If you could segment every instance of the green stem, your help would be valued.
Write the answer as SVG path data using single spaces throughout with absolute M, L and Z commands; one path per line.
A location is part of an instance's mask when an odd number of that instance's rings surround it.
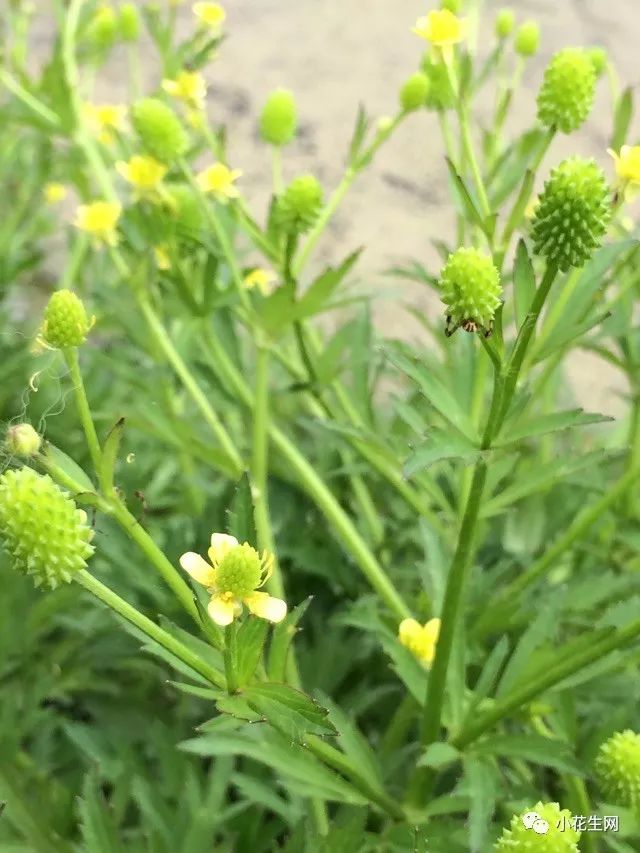
M 77 408 L 88 446 L 95 472 L 100 477 L 102 466 L 102 452 L 90 409 L 83 380 L 79 366 L 78 353 L 77 348 L 73 347 L 62 351 L 69 370 L 74 390 Z
M 233 622 L 225 628 L 225 636 L 223 656 L 226 682 L 227 684 L 227 690 L 229 694 L 234 694 L 238 688 L 236 661 L 237 661 L 237 628 L 235 622 Z
M 220 689 L 225 687 L 225 680 L 221 673 L 204 661 L 186 646 L 157 625 L 85 570 L 81 570 L 74 575 L 74 580 L 85 589 L 154 641 L 212 684 Z
M 235 445 L 203 392 L 185 363 L 175 348 L 169 337 L 168 333 L 146 297 L 138 294 L 138 303 L 156 342 L 200 411 L 205 421 L 209 426 L 234 467 L 237 477 L 241 474 L 244 466 L 240 455 Z
M 59 129 L 59 120 L 57 115 L 31 94 L 20 84 L 4 69 L 0 68 L 0 82 L 26 106 L 36 115 L 48 124 L 53 129 Z
M 593 814 L 593 810 L 584 780 L 581 777 L 569 774 L 563 774 L 562 777 L 569 799 L 569 806 L 574 814 L 586 816 Z M 598 845 L 592 832 L 583 832 L 580 841 L 580 846 L 582 853 L 598 853 Z
M 495 703 L 491 710 L 476 717 L 475 722 L 450 741 L 457 748 L 466 747 L 506 716 L 518 709 L 546 690 L 558 684 L 571 675 L 595 662 L 611 652 L 628 644 L 640 635 L 640 619 L 623 629 L 618 631 L 587 648 L 562 660 L 531 679 L 502 700 Z

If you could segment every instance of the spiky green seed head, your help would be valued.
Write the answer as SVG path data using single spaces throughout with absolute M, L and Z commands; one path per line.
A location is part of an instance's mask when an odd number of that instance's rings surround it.
M 463 3 L 462 0 L 441 0 L 440 5 L 441 9 L 445 9 L 453 13 L 453 14 L 457 14 L 461 11 Z
M 123 41 L 128 42 L 133 42 L 137 41 L 140 35 L 141 24 L 140 21 L 140 16 L 135 4 L 129 2 L 124 3 L 120 6 L 119 25 L 120 36 Z
M 585 50 L 568 47 L 556 53 L 545 70 L 542 84 L 537 99 L 539 121 L 548 128 L 554 128 L 568 134 L 579 128 L 586 120 L 591 110 L 595 94 L 596 75 L 593 64 Z
M 118 17 L 114 9 L 110 6 L 105 4 L 98 7 L 94 13 L 88 25 L 86 33 L 86 38 L 90 45 L 100 51 L 105 51 L 113 46 L 118 37 L 119 25 Z
M 505 828 L 501 836 L 494 846 L 495 853 L 578 853 L 578 843 L 581 833 L 571 826 L 571 813 L 566 809 L 561 809 L 557 803 L 546 803 L 538 802 L 533 809 L 512 817 L 509 829 Z
M 499 11 L 496 17 L 495 24 L 495 32 L 498 39 L 503 40 L 507 38 L 513 32 L 515 25 L 515 15 L 513 10 L 506 8 L 499 10 Z
M 604 174 L 594 161 L 575 157 L 566 160 L 553 170 L 540 195 L 532 222 L 532 234 L 534 241 L 534 252 L 545 257 L 548 262 L 557 264 L 560 270 L 565 271 L 572 267 L 580 267 L 588 260 L 601 242 L 611 215 L 610 193 Z
M 24 458 L 28 458 L 36 455 L 40 448 L 42 441 L 41 437 L 31 425 L 26 423 L 12 425 L 7 431 L 5 443 L 7 450 L 10 454 Z
M 291 91 L 281 88 L 273 91 L 268 97 L 264 105 L 260 119 L 260 132 L 264 141 L 272 145 L 280 147 L 286 145 L 292 141 L 296 133 L 297 127 L 297 109 L 294 96 Z
M 443 62 L 434 61 L 429 53 L 425 53 L 421 66 L 423 72 L 427 78 L 429 84 L 425 100 L 425 104 L 428 109 L 436 111 L 445 111 L 453 108 L 455 104 L 455 96 L 450 83 L 446 67 Z
M 494 265 L 490 256 L 474 248 L 461 248 L 450 255 L 441 273 L 440 283 L 441 299 L 446 306 L 446 313 L 455 325 L 461 325 L 470 321 L 485 329 L 490 328 L 495 312 L 501 302 L 502 289 L 499 273 Z
M 289 234 L 303 234 L 310 230 L 316 222 L 320 213 L 323 202 L 322 186 L 313 175 L 304 175 L 294 179 L 277 199 L 274 215 L 276 226 Z
M 408 112 L 416 110 L 426 105 L 426 102 L 429 89 L 429 80 L 424 72 L 418 71 L 411 75 L 403 84 L 399 93 L 399 99 L 402 109 Z
M 169 163 L 183 155 L 188 147 L 188 138 L 186 132 L 178 118 L 171 108 L 161 101 L 153 98 L 144 98 L 133 105 L 131 116 L 133 125 L 141 144 L 147 153 L 164 163 Z
M 640 809 L 640 734 L 636 733 L 631 730 L 626 730 L 621 732 L 617 732 L 600 746 L 595 762 L 595 771 L 598 782 L 605 797 L 615 804 L 634 809 Z
M 517 29 L 515 37 L 515 49 L 517 53 L 524 57 L 529 57 L 535 55 L 539 49 L 540 37 L 540 29 L 538 24 L 533 21 L 526 21 Z
M 167 191 L 171 216 L 180 228 L 187 232 L 198 232 L 204 224 L 204 214 L 201 202 L 189 185 L 176 184 L 167 186 Z
M 57 349 L 66 349 L 72 347 L 77 347 L 84 343 L 92 324 L 88 317 L 83 303 L 71 290 L 63 289 L 53 293 L 45 309 L 41 335 L 48 346 Z
M 592 65 L 597 79 L 603 74 L 606 69 L 608 61 L 608 56 L 606 50 L 598 46 L 590 48 L 586 51 Z
M 40 475 L 27 466 L 17 470 L 7 470 L 0 478 L 0 537 L 17 570 L 32 577 L 36 586 L 52 588 L 72 580 L 74 573 L 86 567 L 86 562 L 94 550 L 90 542 L 94 533 L 87 524 L 87 515 L 46 475 Z
M 228 593 L 241 599 L 249 595 L 259 587 L 262 579 L 262 567 L 260 557 L 257 551 L 246 542 L 233 548 L 225 555 L 216 572 L 216 589 L 221 593 Z

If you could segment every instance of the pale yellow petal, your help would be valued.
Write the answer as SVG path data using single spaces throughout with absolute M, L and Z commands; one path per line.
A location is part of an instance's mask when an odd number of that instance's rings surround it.
M 223 627 L 232 623 L 236 615 L 238 615 L 237 604 L 233 599 L 229 599 L 215 594 L 211 599 L 207 608 L 210 617 L 216 624 Z
M 272 622 L 277 623 L 283 620 L 287 613 L 287 605 L 285 601 L 271 596 L 267 593 L 261 592 L 256 592 L 244 598 L 244 602 L 251 612 L 255 615 Z
M 231 535 L 220 533 L 213 533 L 211 537 L 211 546 L 208 551 L 208 555 L 211 561 L 214 566 L 219 564 L 228 552 L 239 544 L 237 539 Z
M 418 637 L 420 636 L 423 630 L 422 626 L 414 618 L 407 618 L 400 622 L 398 634 L 400 642 L 404 645 L 408 645 Z
M 205 586 L 212 586 L 215 574 L 213 567 L 206 562 L 199 554 L 192 552 L 187 552 L 180 557 L 180 565 L 195 581 Z
M 440 630 L 440 618 L 433 618 L 425 624 L 423 629 L 425 640 L 435 643 L 438 638 Z

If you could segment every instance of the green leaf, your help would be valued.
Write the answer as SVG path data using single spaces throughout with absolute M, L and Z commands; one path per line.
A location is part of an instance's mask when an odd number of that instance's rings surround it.
M 487 226 L 464 180 L 458 173 L 452 161 L 447 156 L 446 160 L 455 195 L 457 198 L 462 212 L 465 213 L 467 219 L 478 226 L 485 234 L 487 230 Z
M 254 513 L 249 474 L 245 473 L 237 484 L 227 515 L 227 533 L 233 536 L 241 543 L 246 542 L 253 545 L 256 541 L 256 535 L 254 521 Z
M 284 684 L 263 683 L 243 688 L 239 693 L 250 707 L 263 717 L 276 729 L 293 740 L 300 740 L 308 733 L 321 735 L 336 734 L 336 729 L 328 719 L 328 711 L 302 692 Z
M 105 442 L 103 447 L 101 471 L 101 481 L 106 491 L 112 490 L 114 483 L 114 471 L 116 463 L 124 429 L 125 419 L 121 417 L 110 431 Z
M 91 493 L 95 493 L 95 487 L 91 480 L 81 467 L 64 452 L 51 443 L 47 442 L 44 455 L 48 458 L 67 475 L 78 483 L 84 491 Z
M 465 775 L 467 780 L 470 796 L 469 821 L 469 847 L 470 853 L 480 853 L 485 850 L 492 815 L 495 809 L 497 784 L 496 771 L 486 759 L 471 755 L 465 759 Z
M 403 466 L 403 474 L 408 479 L 417 472 L 430 467 L 439 461 L 454 459 L 462 460 L 468 464 L 476 460 L 481 452 L 477 446 L 462 434 L 436 428 L 432 428 L 426 441 L 416 449 Z
M 91 773 L 85 777 L 82 794 L 78 801 L 79 823 L 85 853 L 118 853 L 122 848 L 113 819 L 112 814 L 105 801 L 96 778 Z
M 335 725 L 338 735 L 337 745 L 341 748 L 361 776 L 365 778 L 374 787 L 382 788 L 382 776 L 380 767 L 375 753 L 364 736 L 355 724 L 340 707 L 323 694 L 319 694 L 323 704 L 328 708 L 331 722 Z
M 417 762 L 417 766 L 428 766 L 436 768 L 444 767 L 460 760 L 461 756 L 460 752 L 453 746 L 445 742 L 438 742 L 432 744 L 426 749 L 424 754 Z
M 429 367 L 399 351 L 399 349 L 389 347 L 386 351 L 389 360 L 403 373 L 411 380 L 416 383 L 428 401 L 440 415 L 473 443 L 479 440 L 476 430 L 468 414 L 444 383 Z
M 519 329 L 522 325 L 535 295 L 536 283 L 534 270 L 525 241 L 521 239 L 518 244 L 516 254 L 513 274 L 515 307 L 517 324 Z
M 269 626 L 266 620 L 250 615 L 241 625 L 237 632 L 236 639 L 236 677 L 240 686 L 247 684 L 251 681 L 262 655 L 263 648 Z
M 310 286 L 296 304 L 293 310 L 293 319 L 300 320 L 316 315 L 323 309 L 337 288 L 348 274 L 360 256 L 362 249 L 358 249 L 346 258 L 344 262 L 337 268 L 330 267 L 317 278 Z
M 627 87 L 620 96 L 615 106 L 614 119 L 614 123 L 610 146 L 614 151 L 618 152 L 626 140 L 633 113 L 633 92 L 631 87 Z
M 251 708 L 245 699 L 237 695 L 233 695 L 221 694 L 216 702 L 216 707 L 220 713 L 227 714 L 238 720 L 242 720 L 253 723 L 258 722 L 265 722 L 265 718 L 258 712 Z M 201 731 L 209 731 L 208 723 L 204 723 L 199 727 Z
M 509 643 L 506 636 L 502 636 L 491 652 L 484 665 L 474 689 L 473 694 L 461 729 L 466 728 L 470 723 L 478 706 L 494 688 L 497 682 L 500 671 L 509 651 Z
M 355 165 L 358 159 L 367 133 L 370 125 L 370 121 L 362 104 L 359 104 L 354 130 L 349 148 L 348 159 L 351 166 Z
M 260 307 L 259 317 L 265 330 L 273 337 L 278 337 L 294 321 L 296 305 L 295 298 L 295 288 L 293 283 L 285 283 L 276 289 L 271 295 L 264 299 Z
M 474 744 L 472 754 L 479 756 L 493 756 L 522 759 L 526 761 L 555 769 L 559 771 L 576 775 L 584 775 L 584 770 L 576 760 L 569 745 L 556 739 L 550 739 L 534 733 L 530 732 L 525 735 L 495 735 Z
M 596 413 L 584 412 L 581 408 L 557 413 L 535 417 L 514 425 L 506 424 L 495 446 L 502 447 L 527 439 L 567 429 L 613 421 L 612 417 Z
M 297 630 L 297 626 L 312 600 L 312 596 L 310 596 L 286 615 L 284 620 L 277 624 L 273 632 L 269 650 L 267 669 L 269 680 L 278 682 L 285 680 L 286 665 L 289 650 Z

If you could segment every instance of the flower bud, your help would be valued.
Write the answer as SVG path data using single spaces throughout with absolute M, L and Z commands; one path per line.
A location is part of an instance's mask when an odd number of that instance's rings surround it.
M 296 103 L 292 92 L 285 89 L 276 89 L 268 96 L 262 111 L 260 121 L 260 132 L 264 141 L 275 146 L 284 146 L 291 142 L 295 135 L 297 127 L 297 114 Z
M 441 0 L 441 4 L 440 2 L 441 9 L 446 10 L 454 14 L 458 14 L 461 10 L 462 6 L 462 0 Z
M 540 39 L 540 32 L 538 24 L 533 21 L 527 21 L 518 28 L 515 38 L 515 51 L 523 57 L 527 57 L 535 55 L 538 51 Z
M 140 35 L 140 18 L 138 10 L 134 3 L 123 3 L 120 8 L 119 25 L 120 36 L 123 41 L 128 42 L 133 42 L 137 41 Z
M 86 567 L 86 562 L 94 550 L 90 542 L 94 533 L 86 523 L 88 517 L 47 475 L 41 476 L 27 466 L 17 470 L 10 469 L 0 476 L 0 537 L 17 570 L 32 576 L 36 586 L 42 585 L 52 589 L 60 584 L 71 580 L 74 573 Z
M 502 40 L 507 38 L 513 31 L 515 24 L 515 14 L 511 9 L 505 8 L 498 12 L 495 22 L 495 31 L 497 38 Z
M 423 72 L 418 71 L 410 76 L 404 83 L 400 89 L 399 98 L 401 106 L 407 112 L 416 110 L 425 105 L 429 88 L 429 80 Z
M 113 8 L 107 5 L 103 5 L 97 8 L 89 23 L 86 35 L 89 42 L 92 46 L 101 51 L 105 51 L 112 47 L 116 40 L 118 35 L 118 19 L 116 13 Z
M 598 46 L 590 48 L 586 51 L 591 62 L 597 79 L 603 74 L 606 69 L 608 61 L 608 56 L 606 50 Z
M 474 248 L 461 248 L 450 255 L 441 273 L 440 283 L 441 299 L 447 307 L 448 324 L 453 324 L 454 328 L 469 326 L 468 331 L 473 331 L 479 328 L 486 331 L 490 330 L 494 314 L 501 302 L 502 289 L 499 273 L 494 265 L 490 256 Z
M 201 202 L 192 189 L 186 185 L 177 184 L 167 187 L 172 219 L 175 219 L 179 227 L 189 232 L 197 232 L 204 224 L 204 214 Z
M 5 446 L 8 452 L 19 457 L 28 458 L 36 455 L 40 448 L 42 441 L 40 436 L 30 424 L 26 423 L 22 423 L 11 426 L 7 431 Z
M 596 777 L 605 797 L 614 804 L 637 810 L 640 806 L 640 735 L 629 729 L 622 732 L 617 732 L 600 746 L 595 763 Z
M 566 48 L 555 54 L 545 71 L 542 85 L 537 100 L 539 121 L 548 128 L 555 128 L 567 134 L 579 128 L 585 121 L 592 107 L 595 93 L 596 76 L 592 62 L 584 50 L 577 48 Z
M 56 349 L 66 349 L 72 347 L 77 347 L 84 343 L 92 324 L 88 317 L 82 301 L 71 290 L 63 289 L 53 293 L 45 309 L 41 335 L 47 345 Z
M 186 151 L 188 144 L 188 139 L 185 131 L 176 114 L 165 104 L 161 101 L 153 98 L 146 98 L 137 102 L 132 109 L 132 122 L 139 139 L 146 151 L 157 159 L 163 162 L 169 162 L 182 156 Z
M 532 224 L 532 233 L 535 253 L 544 256 L 548 262 L 557 264 L 560 270 L 565 271 L 572 267 L 580 267 L 588 260 L 599 245 L 604 234 L 611 214 L 609 191 L 604 174 L 594 161 L 575 157 L 566 160 L 553 170 L 539 198 Z
M 323 201 L 321 185 L 313 175 L 305 175 L 294 179 L 277 199 L 274 215 L 276 226 L 290 234 L 303 234 L 310 230 L 314 225 L 320 213 Z
M 446 66 L 441 62 L 434 62 L 429 54 L 425 54 L 421 67 L 428 80 L 428 86 L 425 100 L 425 104 L 428 109 L 436 111 L 443 111 L 452 109 L 455 104 L 455 95 L 451 86 L 447 72 Z
M 572 816 L 568 809 L 560 809 L 559 804 L 538 802 L 532 810 L 513 816 L 509 829 L 504 829 L 502 834 L 494 846 L 495 853 L 578 853 L 578 843 L 581 833 L 571 825 Z

